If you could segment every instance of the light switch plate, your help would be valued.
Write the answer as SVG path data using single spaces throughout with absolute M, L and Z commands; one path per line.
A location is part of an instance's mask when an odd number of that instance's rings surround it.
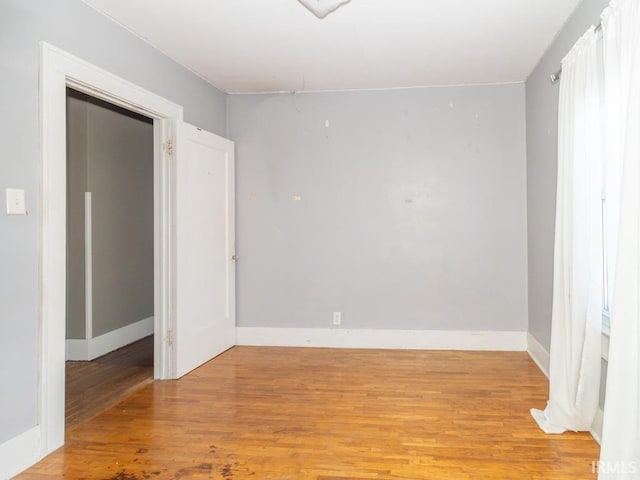
M 25 198 L 25 193 L 23 189 L 18 189 L 6 188 L 7 214 L 12 215 L 26 215 Z

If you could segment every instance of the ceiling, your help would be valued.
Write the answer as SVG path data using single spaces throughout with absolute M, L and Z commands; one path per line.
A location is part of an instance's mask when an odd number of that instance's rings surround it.
M 179 63 L 187 67 L 220 89 L 228 93 L 393 88 L 425 86 L 516 82 L 525 80 L 580 0 L 353 0 L 323 19 L 318 19 L 296 0 L 84 0 L 88 4 L 120 23 Z

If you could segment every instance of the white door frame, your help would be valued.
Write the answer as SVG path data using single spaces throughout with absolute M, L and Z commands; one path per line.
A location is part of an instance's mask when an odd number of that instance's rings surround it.
M 66 87 L 70 87 L 154 119 L 154 329 L 155 333 L 154 354 L 154 378 L 159 379 L 174 378 L 174 367 L 171 336 L 174 319 L 174 185 L 175 180 L 173 146 L 178 123 L 182 121 L 183 108 L 137 86 L 46 43 L 41 41 L 40 87 L 42 178 L 40 203 L 41 211 L 40 306 L 40 360 L 39 395 L 40 456 L 44 457 L 64 443 L 65 409 L 65 341 L 66 317 Z

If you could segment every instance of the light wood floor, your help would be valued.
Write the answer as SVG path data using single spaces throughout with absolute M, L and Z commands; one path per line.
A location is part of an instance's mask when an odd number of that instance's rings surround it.
M 137 390 L 153 380 L 153 335 L 89 362 L 66 362 L 66 381 L 65 402 L 66 412 L 65 425 L 67 432 L 105 410 L 115 405 Z
M 69 433 L 66 445 L 18 478 L 23 479 L 79 478 L 113 480 L 170 479 L 280 480 L 397 479 L 415 480 L 460 479 L 594 479 L 590 464 L 598 457 L 598 447 L 588 434 L 543 435 L 529 415 L 530 407 L 545 407 L 548 382 L 525 353 L 348 350 L 236 347 L 180 380 L 151 383 L 119 404 Z

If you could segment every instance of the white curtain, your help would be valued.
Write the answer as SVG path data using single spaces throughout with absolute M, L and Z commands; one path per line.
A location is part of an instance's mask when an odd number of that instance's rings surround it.
M 567 430 L 581 431 L 590 430 L 598 405 L 600 379 L 603 276 L 602 251 L 602 195 L 603 191 L 601 103 L 602 99 L 601 62 L 595 30 L 591 28 L 576 44 L 562 62 L 562 76 L 560 88 L 557 189 L 551 345 L 550 356 L 550 389 L 548 405 L 544 411 L 532 409 L 531 414 L 545 433 L 561 433 Z
M 608 251 L 613 264 L 610 273 L 613 284 L 613 297 L 610 309 L 611 329 L 603 431 L 599 469 L 599 480 L 640 480 L 640 3 L 636 0 L 612 1 L 603 14 L 603 51 L 605 70 L 607 135 L 606 177 L 607 201 L 614 208 L 608 227 L 613 233 L 614 243 Z

